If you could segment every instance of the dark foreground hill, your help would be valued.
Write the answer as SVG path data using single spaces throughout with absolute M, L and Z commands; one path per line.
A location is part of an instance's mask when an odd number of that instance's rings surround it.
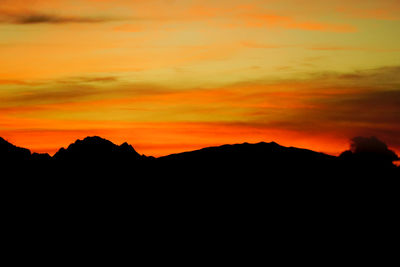
M 196 151 L 175 154 L 159 158 L 158 161 L 166 168 L 177 169 L 182 168 L 188 171 L 195 169 L 202 173 L 217 173 L 220 175 L 240 175 L 245 176 L 253 175 L 259 177 L 267 177 L 276 174 L 282 175 L 289 172 L 299 172 L 307 170 L 314 171 L 318 168 L 319 169 L 332 167 L 335 163 L 335 157 L 309 150 L 290 147 L 283 147 L 274 142 L 270 143 L 263 143 L 252 144 L 244 143 L 245 144 L 228 145 L 206 148 Z
M 112 177 L 118 177 L 144 179 L 148 177 L 160 178 L 183 177 L 189 178 L 194 177 L 207 179 L 215 177 L 220 179 L 239 178 L 264 178 L 277 179 L 281 177 L 290 178 L 318 177 L 322 178 L 334 176 L 338 178 L 346 176 L 358 176 L 367 175 L 394 177 L 399 174 L 399 168 L 391 163 L 398 158 L 385 144 L 376 139 L 370 138 L 359 139 L 365 143 L 374 144 L 343 152 L 341 156 L 337 157 L 305 149 L 281 146 L 275 142 L 268 143 L 225 145 L 218 147 L 205 148 L 200 150 L 175 154 L 158 158 L 138 154 L 133 147 L 126 143 L 118 145 L 99 137 L 88 137 L 82 140 L 78 140 L 66 148 L 62 148 L 52 157 L 47 154 L 33 154 L 27 149 L 19 148 L 0 138 L 0 165 L 4 168 L 13 169 L 15 175 L 21 174 L 56 176 L 67 175 L 71 177 L 83 176 L 87 178 Z
M 27 149 L 17 147 L 8 142 L 2 138 L 0 136 L 0 158 L 1 162 L 5 163 L 18 161 L 22 161 L 31 159 L 31 152 Z
M 305 242 L 311 242 L 321 246 L 321 240 L 327 240 L 336 246 L 344 244 L 349 235 L 362 241 L 371 240 L 371 231 L 379 222 L 387 229 L 388 222 L 396 222 L 389 217 L 396 214 L 399 171 L 392 163 L 394 157 L 382 143 L 377 146 L 385 156 L 381 157 L 376 149 L 354 149 L 336 157 L 304 149 L 281 146 L 275 143 L 225 145 L 156 158 L 140 155 L 128 144 L 117 145 L 98 137 L 88 137 L 60 150 L 52 157 L 46 154 L 33 154 L 28 150 L 16 147 L 2 139 L 0 145 L 0 157 L 2 196 L 5 202 L 5 221 L 11 220 L 5 230 L 17 228 L 12 234 L 19 233 L 28 236 L 32 233 L 39 235 L 31 240 L 41 240 L 43 231 L 52 235 L 64 233 L 62 240 L 72 239 L 73 245 L 84 236 L 96 241 L 107 240 L 104 231 L 116 236 L 153 243 L 162 240 L 170 246 L 171 240 L 180 242 L 179 235 L 185 247 L 189 240 L 199 244 L 214 245 L 214 240 L 224 239 L 226 243 L 259 246 L 260 240 L 273 240 L 271 245 L 295 244 L 296 249 L 304 247 Z

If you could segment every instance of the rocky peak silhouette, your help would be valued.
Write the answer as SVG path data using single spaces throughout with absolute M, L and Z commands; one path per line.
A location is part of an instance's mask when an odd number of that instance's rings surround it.
M 0 159 L 2 162 L 17 161 L 24 160 L 28 160 L 30 159 L 31 153 L 28 149 L 22 148 L 15 146 L 4 139 L 0 137 Z
M 139 159 L 142 157 L 135 150 L 131 145 L 125 143 L 120 146 L 115 144 L 110 141 L 97 136 L 87 137 L 84 139 L 75 141 L 73 144 L 69 145 L 67 149 L 62 148 L 55 154 L 53 158 L 57 160 L 80 161 L 123 161 Z

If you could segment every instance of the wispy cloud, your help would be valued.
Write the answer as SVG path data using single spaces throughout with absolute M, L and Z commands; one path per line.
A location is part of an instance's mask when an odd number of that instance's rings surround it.
M 365 8 L 354 8 L 349 7 L 343 8 L 339 8 L 336 10 L 340 13 L 350 17 L 362 19 L 366 19 L 385 20 L 393 21 L 400 20 L 400 14 L 399 16 L 400 10 L 398 3 L 396 6 L 392 6 L 384 8 L 369 8 L 371 9 Z
M 257 48 L 268 49 L 279 48 L 288 47 L 283 45 L 267 44 L 258 43 L 254 42 L 244 41 L 241 43 L 244 47 L 251 48 Z
M 64 79 L 60 79 L 55 81 L 57 83 L 71 84 L 78 83 L 76 84 L 83 83 L 109 83 L 118 82 L 119 80 L 119 78 L 114 76 L 105 76 L 103 77 L 72 77 Z
M 306 20 L 296 19 L 295 17 L 286 15 L 280 15 L 275 13 L 264 11 L 256 11 L 250 10 L 236 16 L 245 23 L 247 27 L 256 27 L 260 28 L 263 27 L 289 29 L 293 29 L 311 31 L 334 32 L 340 32 L 344 33 L 351 32 L 356 32 L 357 28 L 353 25 L 340 23 L 330 23 L 310 20 Z
M 152 123 L 153 130 L 161 125 L 160 121 L 169 121 L 170 125 L 163 125 L 165 131 L 172 131 L 169 127 L 175 127 L 177 123 L 181 123 L 182 131 L 186 133 L 193 129 L 193 123 L 199 127 L 194 133 L 205 140 L 237 140 L 233 138 L 249 141 L 256 137 L 261 141 L 265 138 L 279 138 L 291 145 L 302 145 L 294 140 L 294 136 L 304 141 L 307 147 L 314 147 L 308 143 L 320 136 L 336 136 L 335 138 L 344 140 L 357 135 L 377 136 L 385 141 L 396 150 L 400 150 L 400 142 L 398 138 L 400 131 L 400 66 L 387 67 L 344 73 L 311 73 L 298 80 L 276 80 L 252 81 L 209 89 L 196 88 L 181 90 L 170 88 L 163 88 L 155 84 L 139 84 L 125 83 L 121 80 L 113 77 L 76 77 L 55 81 L 40 90 L 29 90 L 11 95 L 3 102 L 9 104 L 0 108 L 2 116 L 14 116 L 14 120 L 9 118 L 10 123 L 17 124 L 20 118 L 40 118 L 41 114 L 47 114 L 46 119 L 76 116 L 94 122 L 108 118 L 121 124 L 124 129 L 133 129 L 129 122 L 146 118 L 146 123 Z M 327 147 L 323 138 L 315 147 Z M 68 127 L 80 129 L 72 122 Z M 233 129 L 238 131 L 234 133 L 227 131 Z M 223 138 L 215 133 L 224 134 Z M 286 139 L 281 136 L 288 134 Z M 182 134 L 174 132 L 175 136 Z
M 100 23 L 114 21 L 118 19 L 112 17 L 90 16 L 74 16 L 60 15 L 47 13 L 35 12 L 13 12 L 2 10 L 0 10 L 0 23 L 17 24 L 21 25 L 36 24 L 55 24 L 78 23 Z
M 97 102 L 106 99 L 105 103 L 117 103 L 116 99 L 128 99 L 134 97 L 141 97 L 168 94 L 174 90 L 169 88 L 165 88 L 155 84 L 145 84 L 126 82 L 117 77 L 111 76 L 91 76 L 83 77 L 72 77 L 60 79 L 34 82 L 21 80 L 0 80 L 0 86 L 14 85 L 18 87 L 18 90 L 14 90 L 10 93 L 3 92 L 0 96 L 0 109 L 16 112 L 20 111 L 23 113 L 26 109 L 33 110 L 41 110 L 43 107 L 50 106 L 54 108 L 54 104 L 73 104 L 76 108 L 75 104 L 93 101 Z
M 319 46 L 314 46 L 308 47 L 308 49 L 318 51 L 362 51 L 381 52 L 400 52 L 400 49 L 391 49 L 368 47 L 364 47 L 346 46 L 342 46 L 322 45 L 317 45 Z

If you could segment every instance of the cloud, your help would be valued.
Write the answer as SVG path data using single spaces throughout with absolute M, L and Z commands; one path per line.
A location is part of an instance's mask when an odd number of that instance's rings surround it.
M 68 16 L 52 14 L 35 12 L 25 12 L 21 13 L 4 11 L 5 10 L 0 10 L 0 23 L 17 24 L 21 25 L 38 24 L 55 24 L 78 23 L 100 23 L 113 21 L 117 20 L 116 18 L 106 17 L 77 16 Z
M 144 26 L 140 25 L 124 24 L 125 25 L 121 25 L 114 28 L 115 31 L 124 32 L 140 32 L 145 31 L 146 28 Z
M 315 21 L 298 20 L 292 17 L 266 13 L 250 13 L 238 16 L 242 18 L 248 27 L 274 27 L 286 29 L 294 29 L 312 31 L 335 32 L 356 32 L 358 29 L 354 26 L 346 24 L 340 24 L 326 23 Z
M 61 79 L 54 82 L 67 84 L 80 83 L 109 83 L 118 82 L 119 80 L 119 78 L 118 77 L 110 76 L 106 76 L 102 77 L 72 77 L 65 79 Z
M 275 112 L 281 115 L 271 119 L 269 115 L 275 110 L 268 109 L 258 109 L 257 122 L 264 121 L 267 127 L 272 127 L 310 134 L 325 133 L 335 133 L 342 136 L 367 135 L 374 135 L 385 139 L 393 146 L 400 151 L 400 141 L 398 137 L 400 133 L 400 70 L 399 66 L 394 66 L 343 74 L 331 73 L 321 77 L 316 76 L 305 82 L 294 82 L 293 86 L 302 89 L 285 92 L 280 92 L 280 96 L 273 103 L 280 104 L 282 108 L 276 107 Z
M 356 157 L 358 159 L 372 161 L 377 161 L 391 163 L 399 159 L 395 152 L 389 149 L 387 145 L 376 137 L 368 137 L 358 136 L 351 139 L 350 150 L 343 152 L 341 155 L 342 158 L 352 158 Z
M 349 17 L 363 19 L 387 20 L 392 21 L 396 21 L 400 20 L 400 14 L 399 16 L 400 8 L 397 2 L 394 6 L 381 7 L 371 8 L 373 9 L 363 8 L 359 8 L 361 7 L 356 8 L 352 7 L 340 8 L 337 9 L 337 12 L 345 15 Z
M 388 148 L 386 144 L 380 140 L 375 137 L 362 137 L 358 136 L 360 137 L 355 137 L 351 139 L 351 149 L 352 153 L 381 153 L 383 154 L 388 152 Z
M 115 120 L 133 120 L 202 122 L 235 125 L 246 133 L 253 131 L 264 134 L 271 131 L 293 133 L 305 140 L 310 140 L 321 136 L 328 135 L 345 140 L 353 136 L 377 136 L 383 139 L 396 151 L 400 151 L 400 87 L 400 66 L 385 67 L 344 73 L 329 72 L 308 74 L 296 80 L 273 80 L 269 78 L 212 88 L 188 88 L 184 90 L 163 87 L 156 84 L 136 84 L 117 77 L 110 76 L 98 77 L 74 77 L 51 81 L 45 85 L 30 87 L 25 84 L 20 84 L 21 90 L 13 90 L 12 94 L 3 94 L 0 106 L 2 113 L 20 117 L 44 114 L 49 117 L 75 116 L 89 119 L 106 117 Z
M 301 19 L 295 16 L 299 14 L 288 12 L 290 15 L 283 15 L 278 12 L 265 9 L 265 5 L 261 3 L 239 4 L 231 4 L 228 6 L 208 5 L 210 6 L 202 5 L 203 6 L 194 5 L 188 10 L 189 18 L 202 19 L 228 18 L 231 21 L 219 22 L 222 25 L 229 28 L 242 26 L 260 28 L 274 28 L 291 29 L 311 31 L 334 32 L 355 32 L 358 30 L 355 26 L 344 23 L 330 23 L 312 20 L 313 19 Z
M 257 43 L 255 42 L 243 41 L 241 44 L 245 47 L 250 48 L 254 48 L 269 49 L 280 48 L 287 47 L 282 45 L 268 44 Z
M 54 105 L 63 104 L 72 104 L 73 107 L 79 106 L 79 103 L 92 102 L 104 101 L 112 105 L 116 103 L 121 99 L 128 99 L 134 97 L 142 97 L 168 94 L 175 90 L 152 84 L 145 84 L 126 82 L 119 77 L 111 76 L 91 76 L 74 77 L 52 80 L 46 80 L 34 82 L 19 80 L 0 80 L 0 85 L 6 86 L 11 85 L 18 86 L 18 90 L 14 90 L 9 93 L 0 94 L 0 110 L 12 112 L 20 112 L 39 110 L 50 108 L 54 108 Z
M 376 89 L 385 89 L 398 90 L 400 82 L 400 66 L 388 66 L 384 67 L 370 69 L 356 71 L 349 73 L 336 73 L 332 72 L 328 73 L 315 73 L 309 78 L 328 81 L 328 82 L 337 84 L 340 83 L 343 87 L 345 84 L 357 87 L 370 87 L 372 86 Z
M 31 83 L 21 80 L 8 80 L 2 79 L 4 80 L 0 80 L 0 85 L 31 85 Z
M 359 47 L 341 46 L 330 46 L 321 45 L 317 46 L 314 46 L 307 48 L 311 50 L 324 51 L 360 51 L 369 50 L 364 48 Z
M 117 82 L 119 81 L 119 77 L 108 76 L 104 76 L 106 77 L 73 77 L 55 80 L 54 81 L 36 80 L 38 81 L 20 80 L 12 80 L 0 79 L 0 86 L 3 85 L 12 85 L 19 86 L 17 85 L 33 86 L 48 85 L 52 83 L 65 84 L 87 84 L 94 83 L 101 84 Z
M 82 17 L 66 17 L 53 15 L 41 14 L 28 14 L 30 15 L 25 15 L 19 16 L 14 19 L 14 22 L 18 24 L 31 24 L 46 23 L 51 24 L 72 23 L 97 23 L 111 21 L 111 19 L 107 18 Z
M 400 50 L 400 49 L 387 49 L 383 48 L 365 47 L 364 47 L 344 46 L 319 45 L 317 46 L 306 47 L 310 50 L 321 51 L 364 51 L 369 52 L 367 51 L 378 52 L 399 52 Z

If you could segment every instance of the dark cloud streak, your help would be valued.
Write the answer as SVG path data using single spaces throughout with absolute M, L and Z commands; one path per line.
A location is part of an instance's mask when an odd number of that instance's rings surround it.
M 54 82 L 59 83 L 68 84 L 81 83 L 110 83 L 117 82 L 119 81 L 118 77 L 108 76 L 104 77 L 73 77 L 56 81 Z
M 14 13 L 4 11 L 0 10 L 0 23 L 7 24 L 27 25 L 34 24 L 56 24 L 79 23 L 101 23 L 115 21 L 119 19 L 109 17 L 85 16 L 67 16 L 54 14 L 34 12 Z
M 42 14 L 30 14 L 28 15 L 24 15 L 16 17 L 14 21 L 17 24 L 34 24 L 45 23 L 52 24 L 73 23 L 98 23 L 105 22 L 113 20 L 109 18 L 93 17 L 66 17 L 54 15 Z
M 110 76 L 98 77 L 71 77 L 62 79 L 45 81 L 35 84 L 28 81 L 3 81 L 3 85 L 11 85 L 21 86 L 20 91 L 16 92 L 11 95 L 0 96 L 0 110 L 4 108 L 14 108 L 45 105 L 48 104 L 71 103 L 76 102 L 84 102 L 89 100 L 131 97 L 139 96 L 168 94 L 176 90 L 152 84 L 140 84 L 125 82 L 118 77 Z

